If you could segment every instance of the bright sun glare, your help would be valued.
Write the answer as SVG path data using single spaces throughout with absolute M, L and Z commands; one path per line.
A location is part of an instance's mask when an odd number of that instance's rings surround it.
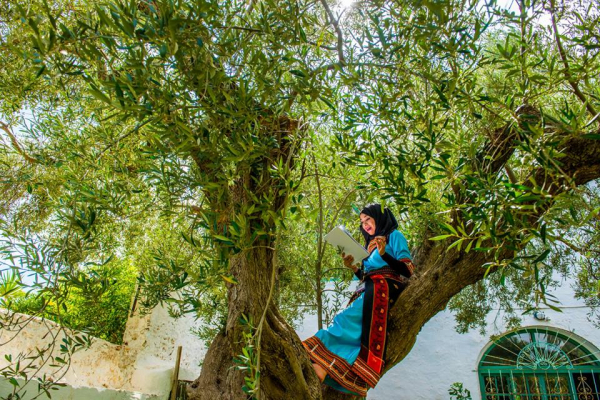
M 357 1 L 355 0 L 340 0 L 339 5 L 340 9 L 344 10 L 349 8 Z

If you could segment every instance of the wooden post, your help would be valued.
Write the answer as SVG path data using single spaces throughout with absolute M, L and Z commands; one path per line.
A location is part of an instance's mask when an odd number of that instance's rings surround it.
M 133 317 L 134 315 L 137 304 L 138 299 L 140 292 L 140 288 L 141 290 L 139 283 L 136 283 L 136 285 L 135 294 L 131 303 L 130 312 L 130 317 Z
M 179 369 L 181 358 L 182 346 L 178 346 L 177 351 L 177 355 L 176 360 L 175 367 L 172 380 L 171 393 L 170 400 L 176 400 L 177 398 L 178 391 L 179 387 L 178 378 L 179 373 Z

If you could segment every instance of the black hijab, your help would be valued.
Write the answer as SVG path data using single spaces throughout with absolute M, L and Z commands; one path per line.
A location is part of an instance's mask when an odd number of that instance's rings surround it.
M 391 211 L 387 208 L 385 208 L 382 213 L 382 208 L 380 204 L 372 204 L 365 207 L 360 213 L 372 217 L 375 221 L 375 226 L 376 230 L 374 235 L 369 235 L 363 228 L 361 223 L 360 230 L 364 237 L 366 242 L 365 247 L 367 247 L 372 239 L 377 236 L 386 236 L 386 237 L 398 228 L 398 223 Z

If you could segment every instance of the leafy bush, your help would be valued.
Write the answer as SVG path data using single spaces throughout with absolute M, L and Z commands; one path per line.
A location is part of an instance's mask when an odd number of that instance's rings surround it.
M 131 298 L 133 293 L 137 273 L 135 267 L 126 262 L 113 261 L 106 264 L 94 266 L 77 274 L 69 284 L 70 288 L 63 287 L 59 289 L 67 291 L 64 302 L 58 308 L 50 291 L 42 291 L 37 294 L 33 292 L 27 293 L 21 290 L 14 292 L 10 300 L 4 300 L 2 305 L 14 312 L 34 315 L 50 319 L 68 328 L 85 332 L 91 335 L 117 344 L 121 343 L 127 320 Z
M 469 390 L 465 388 L 464 388 L 463 384 L 459 382 L 454 382 L 451 386 L 448 391 L 450 395 L 450 399 L 453 400 L 472 400 L 472 398 Z

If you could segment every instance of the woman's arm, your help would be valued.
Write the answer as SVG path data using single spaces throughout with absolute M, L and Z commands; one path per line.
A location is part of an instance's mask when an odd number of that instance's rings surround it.
M 387 242 L 384 237 L 380 238 L 380 243 L 376 250 L 372 252 L 370 256 L 365 261 L 364 265 L 367 272 L 383 267 L 387 265 L 396 270 L 403 275 L 410 277 L 411 275 L 410 271 L 402 261 L 397 261 L 406 258 L 411 259 L 410 253 L 408 249 L 408 243 L 400 231 L 395 231 L 389 235 Z
M 388 265 L 398 273 L 406 277 L 411 277 L 412 273 L 411 271 L 405 263 L 401 261 L 396 259 L 388 253 L 385 253 L 382 257 L 382 258 Z
M 398 273 L 409 278 L 412 274 L 412 271 L 405 263 L 399 260 L 407 258 L 410 259 L 410 253 L 408 249 L 408 244 L 402 233 L 399 231 L 395 231 L 389 235 L 389 243 L 386 250 L 387 250 L 381 257 L 388 265 Z
M 362 269 L 358 268 L 357 269 L 354 273 L 356 277 L 360 280 L 363 278 L 363 273 Z

